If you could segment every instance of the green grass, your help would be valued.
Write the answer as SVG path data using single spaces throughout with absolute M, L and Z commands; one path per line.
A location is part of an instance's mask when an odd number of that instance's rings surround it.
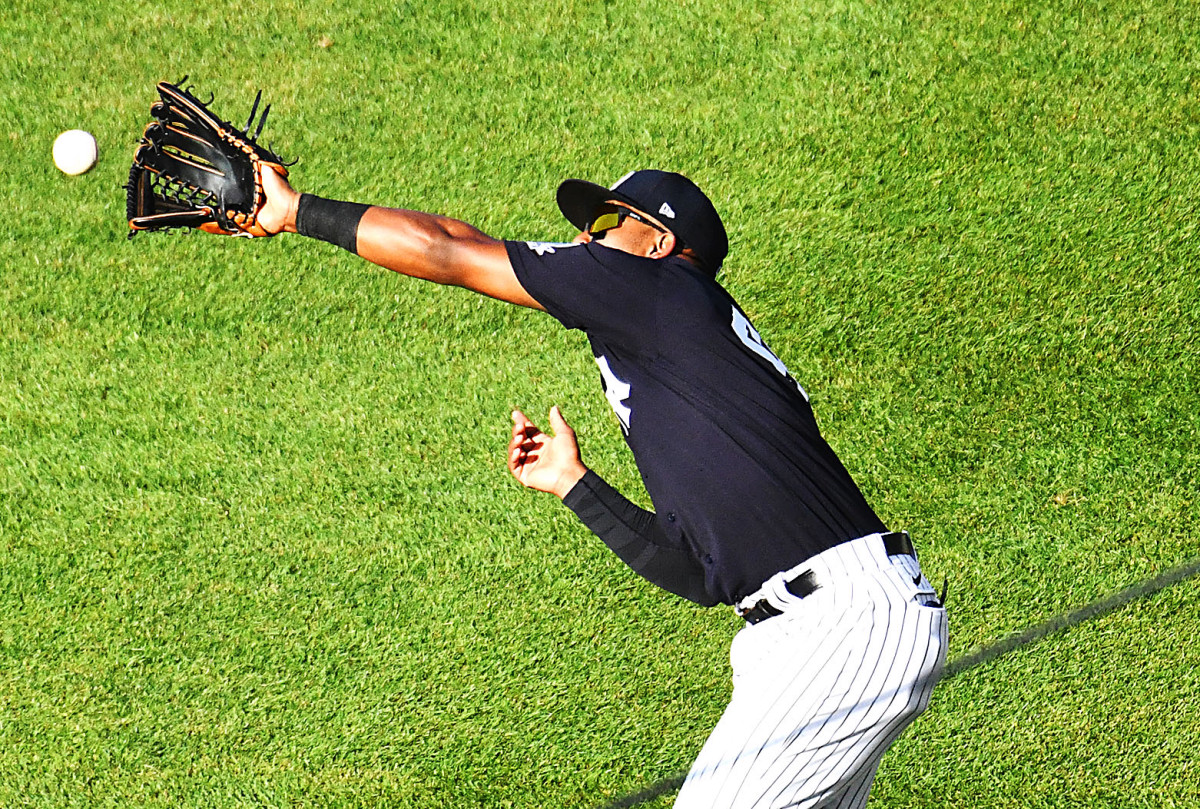
M 912 529 L 933 578 L 951 578 L 952 657 L 1142 580 L 1197 556 L 1198 368 L 1199 15 L 1194 3 L 815 0 L 794 4 L 563 2 L 516 7 L 485 0 L 407 4 L 100 2 L 84 5 L 22 0 L 0 11 L 8 58 L 0 62 L 0 185 L 7 211 L 0 258 L 0 806 L 171 806 L 595 806 L 685 770 L 728 697 L 727 645 L 738 625 L 728 610 L 696 610 L 634 578 L 551 499 L 521 491 L 502 468 L 510 408 L 565 407 L 594 466 L 644 501 L 582 339 L 538 315 L 383 273 L 329 246 L 292 237 L 257 243 L 185 234 L 125 240 L 122 183 L 157 80 L 190 76 L 236 122 L 260 87 L 274 108 L 264 137 L 297 164 L 292 177 L 304 191 L 454 214 L 502 237 L 563 239 L 571 234 L 551 202 L 556 183 L 568 175 L 609 182 L 637 165 L 681 169 L 713 194 L 733 242 L 723 280 L 812 396 L 824 431 L 890 525 Z M 873 806 L 1186 807 L 1200 804 L 1200 710 L 1196 708 L 1200 588 L 1190 581 L 954 678 L 883 763 Z M 58 174 L 49 157 L 54 136 L 71 127 L 97 134 L 102 162 L 77 179 Z

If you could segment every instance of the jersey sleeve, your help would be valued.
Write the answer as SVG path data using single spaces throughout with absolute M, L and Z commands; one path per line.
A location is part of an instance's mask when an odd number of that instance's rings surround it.
M 593 471 L 589 470 L 564 498 L 563 503 L 627 565 L 636 573 L 657 586 L 683 598 L 707 607 L 719 602 L 707 592 L 705 571 L 684 549 L 670 547 L 656 515 L 637 506 L 614 489 Z
M 518 280 L 527 292 L 568 329 L 577 329 L 602 338 L 612 339 L 627 336 L 644 339 L 654 316 L 659 273 L 656 262 L 596 244 L 564 244 L 510 241 L 506 243 L 508 254 Z

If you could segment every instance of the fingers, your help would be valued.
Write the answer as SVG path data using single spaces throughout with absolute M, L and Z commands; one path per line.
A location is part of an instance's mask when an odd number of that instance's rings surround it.
M 512 410 L 513 430 L 515 436 L 518 432 L 525 433 L 529 427 L 534 427 L 533 423 L 526 417 L 524 413 L 519 410 Z
M 516 443 L 535 436 L 541 432 L 519 409 L 512 412 L 513 425 L 512 432 L 512 443 Z
M 519 410 L 513 410 L 511 415 L 513 420 L 512 439 L 510 446 L 543 434 L 541 430 Z M 549 426 L 555 436 L 565 433 L 574 438 L 575 432 L 562 415 L 559 406 L 553 406 L 549 412 Z
M 537 463 L 537 451 L 546 439 L 539 429 L 520 410 L 513 410 L 512 415 L 513 422 L 512 435 L 508 446 L 507 464 L 510 472 L 516 477 L 523 482 L 522 474 L 528 464 Z
M 507 460 L 507 465 L 510 472 L 520 480 L 526 464 L 530 462 L 530 447 L 523 446 L 520 442 L 515 440 L 510 445 Z

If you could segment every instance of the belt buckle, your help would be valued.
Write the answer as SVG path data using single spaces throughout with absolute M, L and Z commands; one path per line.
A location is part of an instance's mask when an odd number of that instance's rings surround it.
M 821 587 L 812 569 L 805 571 L 784 583 L 785 589 L 792 595 L 799 599 L 805 598 Z M 769 618 L 783 614 L 783 610 L 777 607 L 764 597 L 744 611 L 738 611 L 738 615 L 752 625 L 759 623 Z
M 738 613 L 748 624 L 753 625 L 757 624 L 769 618 L 782 614 L 782 611 L 770 604 L 768 600 L 764 598 L 755 603 L 755 605 L 744 611 Z

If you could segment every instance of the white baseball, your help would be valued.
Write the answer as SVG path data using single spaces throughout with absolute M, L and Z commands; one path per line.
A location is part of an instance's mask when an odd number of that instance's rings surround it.
M 95 165 L 98 155 L 96 140 L 89 132 L 76 129 L 63 132 L 56 139 L 53 146 L 53 161 L 60 170 L 69 175 L 77 175 L 85 173 Z

